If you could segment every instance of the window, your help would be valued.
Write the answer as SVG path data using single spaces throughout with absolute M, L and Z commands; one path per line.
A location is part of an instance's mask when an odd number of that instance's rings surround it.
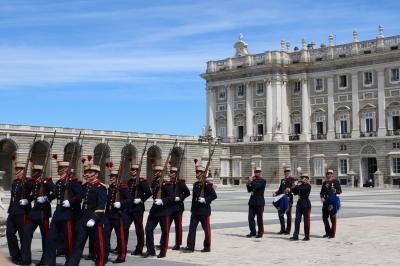
M 245 88 L 244 84 L 240 84 L 237 88 L 237 96 L 239 97 L 243 97 L 245 92 Z
M 396 81 L 400 81 L 400 77 L 399 68 L 394 68 L 396 69 L 391 69 L 391 81 L 396 82 Z
M 224 104 L 219 104 L 221 105 L 217 105 L 217 111 L 225 111 L 226 109 L 226 105 Z
M 257 127 L 257 135 L 264 135 L 263 124 L 258 124 Z
M 400 174 L 400 157 L 394 157 L 396 158 L 392 158 L 392 172 L 395 174 Z
M 396 142 L 394 143 L 393 144 L 393 149 L 400 149 L 400 142 Z
M 219 127 L 217 131 L 218 132 L 218 136 L 221 137 L 226 137 L 227 134 L 226 127 Z
M 257 96 L 258 94 L 259 96 L 264 94 L 264 83 L 257 83 L 256 92 Z
M 323 127 L 324 129 L 324 122 L 320 121 L 318 122 L 316 122 L 317 131 L 317 135 L 322 135 L 324 132 Z
M 223 177 L 229 177 L 229 160 L 222 160 L 220 161 L 221 163 L 221 167 L 220 176 Z
M 366 133 L 374 132 L 373 131 L 373 119 L 371 118 L 367 118 L 365 119 L 366 125 Z
M 343 144 L 341 144 L 340 147 L 340 151 L 346 151 L 347 149 L 347 145 Z
M 256 101 L 256 107 L 264 107 L 264 101 Z
M 314 176 L 324 176 L 324 161 L 326 161 L 322 158 L 315 158 L 314 161 Z
M 238 139 L 243 139 L 244 133 L 244 127 L 242 126 L 238 126 Z
M 296 81 L 294 84 L 294 91 L 295 93 L 299 93 L 301 90 L 301 82 L 300 81 Z
M 315 80 L 315 89 L 316 91 L 320 91 L 323 90 L 323 80 L 320 78 L 316 79 Z
M 345 134 L 348 133 L 348 126 L 347 122 L 349 121 L 345 120 L 341 120 L 340 122 L 340 126 L 341 134 Z
M 400 116 L 392 116 L 393 130 L 400 130 Z
M 373 77 L 372 72 L 364 72 L 364 85 L 371 85 L 373 82 Z
M 239 160 L 235 159 L 234 161 L 233 159 L 232 165 L 233 163 L 232 168 L 232 177 L 239 177 L 243 176 L 241 174 L 241 160 Z
M 301 134 L 301 124 L 299 123 L 295 123 L 294 126 L 294 134 L 297 135 Z
M 339 87 L 343 88 L 347 87 L 347 76 L 345 75 L 341 75 L 339 78 Z
M 340 170 L 339 174 L 342 175 L 346 175 L 348 172 L 348 160 L 346 159 L 340 159 L 339 162 L 339 172 Z
M 239 110 L 244 109 L 245 105 L 243 102 L 238 103 L 236 105 L 236 109 Z
M 224 88 L 220 88 L 218 92 L 218 96 L 219 100 L 224 100 L 226 97 L 226 89 Z

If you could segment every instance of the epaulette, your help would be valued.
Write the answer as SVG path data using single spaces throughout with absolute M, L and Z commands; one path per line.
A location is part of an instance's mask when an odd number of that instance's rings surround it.
M 77 176 L 72 176 L 71 175 L 70 180 L 74 181 L 78 181 L 78 180 Z
M 99 182 L 99 186 L 103 186 L 103 187 L 107 188 L 107 185 L 101 182 Z
M 119 187 L 121 189 L 128 189 L 128 185 L 124 183 L 121 183 Z

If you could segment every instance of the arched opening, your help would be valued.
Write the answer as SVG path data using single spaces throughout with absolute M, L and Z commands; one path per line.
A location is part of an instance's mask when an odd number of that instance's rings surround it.
M 130 144 L 128 144 L 124 146 L 121 152 L 121 162 L 123 163 L 122 168 L 122 176 L 121 180 L 125 181 L 126 180 L 128 179 L 129 173 L 130 168 L 131 164 L 136 164 L 138 160 L 137 157 L 137 151 L 134 145 Z
M 49 148 L 50 144 L 48 142 L 44 141 L 38 141 L 33 144 L 31 157 L 32 159 L 32 164 L 35 165 L 42 165 L 44 166 L 46 158 Z M 50 176 L 51 170 L 51 166 L 50 168 L 52 158 L 50 153 L 48 160 L 47 158 L 46 175 L 46 176 Z
M 94 150 L 93 161 L 94 164 L 99 165 L 101 170 L 99 179 L 104 183 L 108 181 L 108 176 L 106 172 L 106 168 L 105 164 L 110 160 L 110 147 L 107 145 L 109 144 L 101 143 L 97 145 L 96 146 Z
M 153 178 L 153 165 L 161 165 L 161 157 L 162 153 L 160 148 L 157 146 L 154 145 L 150 147 L 147 152 L 147 165 L 146 169 L 147 179 L 151 182 Z
M 73 159 L 72 164 L 71 168 L 75 170 L 75 174 L 80 173 L 81 166 L 80 145 L 79 143 L 75 142 L 70 142 L 64 147 L 64 151 L 63 160 L 66 161 L 71 162 L 72 158 Z M 73 154 L 73 158 L 72 157 Z
M 17 150 L 17 146 L 15 142 L 13 140 L 9 139 L 4 139 L 0 141 L 0 169 L 1 171 L 5 171 L 5 174 L 2 180 L 0 180 L 0 186 L 4 188 L 4 190 L 9 190 L 11 186 L 12 180 L 14 174 L 13 163 L 13 158 L 15 155 Z
M 179 168 L 179 164 L 183 156 L 183 149 L 180 147 L 176 147 L 172 149 L 170 161 L 171 161 L 171 166 Z M 186 176 L 184 172 L 183 174 L 184 168 L 183 166 L 184 164 L 183 160 L 182 163 L 179 175 L 180 175 L 180 177 Z
M 360 171 L 361 179 L 360 186 L 374 186 L 374 174 L 377 170 L 376 148 L 373 146 L 369 144 L 367 144 L 360 149 L 360 159 L 361 157 Z

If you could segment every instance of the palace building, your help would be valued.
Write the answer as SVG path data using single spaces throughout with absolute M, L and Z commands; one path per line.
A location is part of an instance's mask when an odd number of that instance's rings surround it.
M 34 136 L 38 134 L 32 153 L 33 163 L 43 163 L 54 129 L 57 133 L 52 152 L 67 161 L 78 145 L 76 141 L 80 131 L 85 134 L 82 156 L 93 155 L 94 162 L 101 164 L 103 181 L 107 181 L 105 163 L 112 160 L 117 170 L 121 161 L 127 171 L 128 163 L 120 159 L 125 155 L 138 164 L 147 139 L 149 140 L 143 166 L 142 175 L 152 178 L 151 166 L 155 162 L 163 164 L 176 138 L 179 144 L 173 149 L 171 163 L 176 166 L 183 155 L 182 174 L 191 184 L 194 180 L 194 159 L 205 165 L 208 159 L 209 142 L 219 140 L 211 165 L 209 175 L 216 183 L 238 185 L 243 182 L 243 176 L 251 175 L 254 167 L 261 166 L 268 183 L 277 183 L 283 175 L 283 166 L 290 166 L 297 177 L 297 167 L 311 176 L 312 183 L 321 185 L 327 167 L 333 169 L 343 185 L 360 186 L 369 183 L 379 186 L 400 185 L 400 36 L 384 37 L 384 28 L 379 26 L 377 38 L 359 42 L 357 30 L 353 32 L 353 42 L 346 44 L 335 45 L 332 33 L 327 45 L 317 46 L 302 39 L 301 49 L 296 47 L 292 50 L 288 42 L 281 41 L 281 50 L 251 54 L 242 34 L 234 45 L 236 53 L 232 58 L 208 62 L 206 72 L 202 76 L 206 82 L 207 112 L 207 138 L 194 136 L 176 136 L 170 135 L 83 129 L 44 127 L 21 125 L 0 125 L 0 169 L 3 173 L 0 185 L 7 189 L 11 183 L 13 154 L 20 161 L 25 161 Z M 49 160 L 48 174 L 56 174 L 56 160 Z M 82 167 L 79 162 L 74 167 L 80 172 Z

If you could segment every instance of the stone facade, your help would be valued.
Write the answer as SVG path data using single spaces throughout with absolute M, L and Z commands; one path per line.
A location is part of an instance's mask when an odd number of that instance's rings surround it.
M 333 34 L 329 35 L 328 45 L 322 45 L 317 49 L 313 43 L 307 44 L 303 38 L 301 49 L 295 48 L 291 51 L 289 42 L 281 41 L 281 51 L 269 51 L 258 54 L 249 54 L 249 47 L 242 35 L 234 46 L 236 52 L 234 57 L 216 61 L 208 61 L 207 70 L 202 76 L 206 81 L 207 105 L 207 123 L 214 134 L 230 147 L 231 157 L 220 172 L 233 177 L 240 171 L 250 172 L 253 165 L 260 164 L 271 182 L 276 182 L 282 174 L 282 165 L 292 166 L 295 170 L 299 165 L 312 176 L 315 183 L 321 183 L 326 167 L 333 168 L 344 183 L 354 184 L 354 179 L 360 181 L 356 185 L 361 186 L 371 180 L 378 185 L 383 182 L 389 185 L 398 184 L 400 177 L 400 36 L 384 37 L 384 28 L 379 25 L 378 36 L 374 40 L 358 41 L 358 31 L 353 31 L 353 42 L 348 44 L 335 45 Z M 374 178 L 375 173 L 384 176 L 380 179 Z M 233 173 L 227 173 L 231 167 Z

